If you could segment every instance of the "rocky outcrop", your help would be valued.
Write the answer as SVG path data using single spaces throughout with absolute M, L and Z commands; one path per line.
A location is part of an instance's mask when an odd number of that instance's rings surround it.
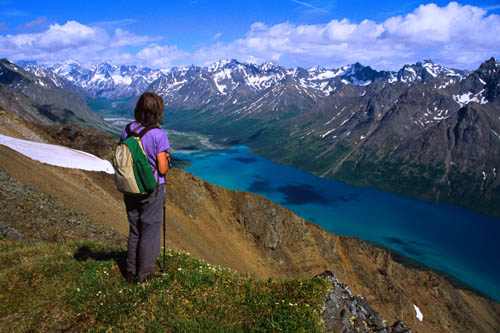
M 353 296 L 349 288 L 346 284 L 340 282 L 331 271 L 327 271 L 317 276 L 331 282 L 331 288 L 327 294 L 325 304 L 321 313 L 325 330 L 344 333 L 359 332 L 398 333 L 412 333 L 411 329 L 408 329 L 403 321 L 397 321 L 391 326 L 386 326 L 386 321 L 382 320 L 380 314 L 373 310 L 365 299 L 360 296 Z

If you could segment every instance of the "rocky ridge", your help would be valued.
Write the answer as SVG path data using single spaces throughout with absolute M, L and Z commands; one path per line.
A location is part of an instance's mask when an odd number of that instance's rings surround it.
M 390 82 L 405 82 L 424 81 L 428 78 L 445 77 L 460 79 L 466 76 L 467 71 L 446 68 L 435 64 L 428 60 L 411 65 L 405 65 L 399 72 L 385 71 L 378 71 L 358 63 L 331 69 L 321 67 L 303 68 L 286 68 L 275 63 L 270 62 L 259 65 L 248 63 L 243 63 L 234 59 L 219 61 L 207 67 L 194 66 L 154 69 L 138 66 L 118 66 L 108 62 L 99 63 L 88 69 L 81 66 L 77 61 L 69 60 L 65 63 L 48 66 L 42 66 L 32 62 L 23 62 L 19 63 L 27 70 L 37 76 L 50 78 L 56 85 L 62 86 L 61 81 L 70 82 L 84 90 L 88 96 L 110 98 L 110 99 L 135 97 L 147 89 L 153 89 L 169 99 L 165 106 L 175 107 L 185 96 L 174 97 L 180 91 L 196 92 L 199 96 L 190 96 L 200 105 L 207 101 L 197 97 L 219 95 L 246 96 L 262 92 L 285 80 L 291 81 L 299 89 L 313 93 L 318 97 L 327 96 L 339 86 L 346 85 L 356 85 L 365 86 L 377 81 Z M 198 80 L 205 81 L 201 84 L 192 84 Z
M 53 83 L 62 88 L 70 87 L 71 90 L 76 90 L 84 96 L 103 97 L 111 99 L 126 98 L 140 95 L 155 80 L 165 71 L 163 70 L 154 70 L 140 66 L 118 66 L 114 65 L 109 62 L 102 62 L 91 67 L 90 69 L 84 68 L 76 61 L 70 60 L 62 64 L 58 64 L 46 67 L 39 66 L 35 63 L 28 63 L 22 64 L 25 69 L 36 76 L 49 78 Z
M 71 123 L 106 129 L 107 125 L 99 116 L 90 110 L 82 96 L 75 93 L 76 92 L 82 93 L 81 89 L 73 85 L 63 78 L 55 74 L 43 69 L 39 69 L 33 74 L 5 59 L 0 59 L 0 108 L 7 109 L 32 122 L 43 124 Z

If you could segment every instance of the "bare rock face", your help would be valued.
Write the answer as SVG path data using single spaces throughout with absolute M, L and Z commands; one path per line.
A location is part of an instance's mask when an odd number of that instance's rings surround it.
M 379 313 L 372 309 L 368 303 L 363 297 L 357 296 L 353 296 L 348 286 L 337 279 L 333 272 L 326 271 L 317 276 L 331 282 L 332 286 L 327 295 L 324 307 L 322 311 L 322 318 L 325 330 L 345 333 L 358 332 L 395 333 L 412 333 L 411 329 L 407 329 L 404 321 L 397 321 L 391 326 L 386 326 Z

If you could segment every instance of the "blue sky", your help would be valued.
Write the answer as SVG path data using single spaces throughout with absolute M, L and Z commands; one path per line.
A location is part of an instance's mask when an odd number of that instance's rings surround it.
M 491 56 L 500 57 L 500 0 L 490 0 L 461 2 L 435 1 L 310 0 L 224 1 L 191 0 L 181 1 L 36 1 L 0 0 L 0 56 L 13 60 L 34 60 L 48 64 L 73 59 L 87 66 L 100 61 L 109 60 L 117 64 L 137 64 L 157 68 L 188 65 L 207 65 L 224 58 L 257 63 L 272 61 L 288 67 L 303 66 L 337 67 L 357 62 L 380 69 L 398 69 L 404 64 L 429 59 L 444 65 L 459 68 L 473 69 Z

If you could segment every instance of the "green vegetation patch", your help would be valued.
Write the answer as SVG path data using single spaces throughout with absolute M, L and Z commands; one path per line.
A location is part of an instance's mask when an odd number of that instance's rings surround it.
M 168 250 L 166 256 L 167 272 L 160 277 L 142 284 L 127 283 L 123 277 L 125 251 L 91 242 L 53 243 L 43 243 L 36 245 L 23 245 L 0 242 L 0 327 L 5 331 L 58 331 L 62 330 L 79 331 L 251 331 L 322 331 L 319 312 L 324 302 L 328 284 L 320 279 L 277 281 L 270 280 L 264 281 L 239 274 L 231 270 L 211 265 L 188 254 Z

